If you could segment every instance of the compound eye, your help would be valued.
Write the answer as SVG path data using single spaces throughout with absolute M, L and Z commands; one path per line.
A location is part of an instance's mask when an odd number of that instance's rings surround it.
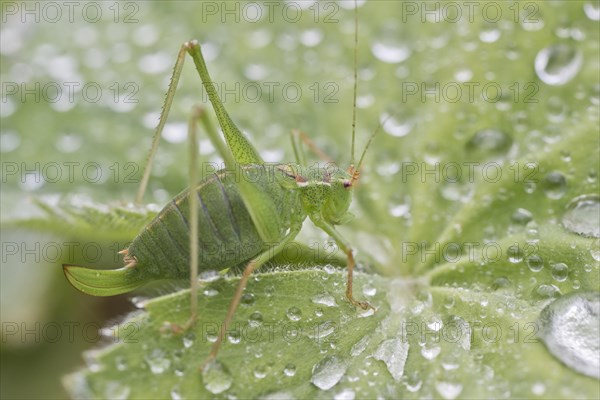
M 352 182 L 349 180 L 344 180 L 343 183 L 344 188 L 348 189 L 349 188 L 352 186 Z

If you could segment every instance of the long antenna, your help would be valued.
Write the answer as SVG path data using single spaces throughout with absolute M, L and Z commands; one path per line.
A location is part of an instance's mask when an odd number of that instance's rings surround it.
M 392 113 L 388 115 L 382 120 L 381 121 L 376 129 L 371 135 L 362 153 L 357 166 L 356 165 L 355 171 L 360 171 L 361 166 L 364 158 L 369 147 L 372 141 L 377 134 L 383 127 L 387 121 L 395 115 L 395 113 Z M 353 176 L 353 179 L 357 179 L 355 178 Z
M 356 119 L 356 113 L 357 91 L 357 65 L 358 33 L 358 5 L 357 0 L 354 0 L 355 31 L 354 40 L 354 76 L 353 99 L 353 105 L 352 128 L 351 153 L 350 167 L 352 168 L 354 164 L 355 158 L 355 141 Z

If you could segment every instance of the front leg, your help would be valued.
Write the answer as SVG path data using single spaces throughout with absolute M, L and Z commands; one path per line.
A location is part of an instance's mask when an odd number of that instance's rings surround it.
M 353 293 L 353 271 L 355 266 L 355 262 L 352 249 L 348 243 L 334 227 L 325 221 L 319 216 L 311 216 L 311 219 L 315 225 L 323 230 L 333 238 L 340 249 L 346 253 L 347 259 L 347 265 L 348 271 L 346 292 L 346 296 L 349 302 L 355 306 L 359 307 L 364 310 L 369 308 L 376 310 L 371 304 L 365 301 L 359 301 L 354 298 Z

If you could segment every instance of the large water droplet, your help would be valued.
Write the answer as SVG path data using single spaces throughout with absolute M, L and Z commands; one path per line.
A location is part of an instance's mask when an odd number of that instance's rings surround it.
M 543 264 L 543 259 L 538 255 L 533 254 L 535 255 L 528 256 L 526 260 L 526 263 L 529 269 L 533 272 L 538 272 L 543 268 L 544 262 Z
M 314 366 L 312 370 L 311 382 L 321 390 L 327 390 L 335 386 L 342 378 L 346 372 L 348 365 L 346 360 L 338 356 L 330 356 L 325 357 L 316 364 Z
M 469 152 L 470 156 L 477 160 L 485 160 L 503 157 L 508 153 L 512 145 L 512 138 L 507 134 L 497 129 L 485 129 L 475 133 L 466 144 L 466 150 Z
M 563 197 L 566 192 L 567 188 L 567 182 L 565 177 L 562 173 L 557 171 L 554 171 L 547 174 L 544 178 L 542 182 L 542 187 L 544 192 L 548 198 L 553 199 L 559 199 Z
M 312 302 L 316 304 L 319 304 L 324 305 L 328 307 L 334 307 L 338 306 L 333 296 L 327 293 L 323 292 L 323 293 L 316 295 L 312 298 Z
M 222 393 L 230 388 L 233 382 L 232 377 L 228 369 L 222 363 L 217 360 L 214 360 L 205 366 L 202 373 L 204 385 L 208 391 L 214 394 Z
M 588 1 L 584 4 L 583 8 L 586 15 L 589 19 L 593 21 L 597 21 L 600 20 L 600 5 L 597 0 L 591 0 L 593 1 Z
M 286 312 L 286 316 L 292 321 L 297 321 L 301 320 L 302 316 L 302 314 L 301 310 L 297 307 L 293 306 L 295 307 L 290 307 Z
M 581 52 L 572 46 L 564 44 L 559 44 L 547 47 L 539 51 L 535 60 L 535 70 L 539 78 L 545 83 L 549 85 L 563 85 L 573 79 L 580 69 L 583 63 L 583 58 Z
M 562 282 L 566 280 L 568 276 L 568 267 L 566 264 L 562 263 L 556 263 L 551 266 L 551 273 L 554 279 L 559 282 Z
M 532 294 L 532 298 L 541 300 L 555 298 L 559 297 L 561 294 L 560 290 L 555 285 L 549 284 L 540 284 L 533 289 Z
M 408 355 L 409 345 L 408 341 L 404 341 L 399 338 L 394 338 L 383 341 L 379 346 L 373 356 L 377 360 L 383 361 L 394 380 L 398 382 L 401 378 L 403 376 L 405 363 Z
M 600 292 L 579 292 L 566 295 L 556 300 L 544 308 L 540 315 L 540 330 L 538 334 L 552 354 L 568 366 L 583 374 L 600 379 L 600 343 L 598 339 L 600 335 Z
M 597 238 L 600 237 L 600 196 L 596 195 L 583 195 L 572 200 L 567 207 L 567 210 L 563 216 L 562 221 L 563 226 L 574 233 L 584 236 Z

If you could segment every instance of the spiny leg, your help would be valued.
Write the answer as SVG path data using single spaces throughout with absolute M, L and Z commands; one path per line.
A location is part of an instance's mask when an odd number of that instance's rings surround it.
M 347 257 L 347 281 L 346 296 L 350 303 L 365 310 L 369 308 L 376 310 L 369 302 L 355 300 L 353 296 L 353 273 L 355 265 L 355 262 L 352 249 L 346 241 L 334 227 L 321 218 L 312 216 L 311 219 L 315 224 L 315 225 L 323 230 L 333 238 L 340 249 L 346 253 Z
M 149 179 L 153 162 L 158 146 L 159 141 L 169 113 L 177 87 L 184 63 L 187 49 L 183 44 L 178 53 L 177 57 L 164 103 L 160 114 L 159 121 L 154 134 L 150 151 L 146 161 L 146 164 L 137 194 L 135 200 L 136 204 L 141 204 L 142 202 Z
M 209 355 L 202 365 L 201 369 L 204 370 L 209 363 L 216 358 L 221 345 L 223 341 L 228 328 L 233 318 L 249 279 L 254 270 L 258 269 L 270 259 L 280 252 L 287 245 L 293 240 L 300 230 L 302 225 L 302 220 L 295 221 L 288 234 L 281 242 L 274 247 L 268 249 L 252 260 L 247 265 L 239 282 L 234 295 L 229 305 L 227 313 L 222 325 L 217 339 L 213 345 Z

